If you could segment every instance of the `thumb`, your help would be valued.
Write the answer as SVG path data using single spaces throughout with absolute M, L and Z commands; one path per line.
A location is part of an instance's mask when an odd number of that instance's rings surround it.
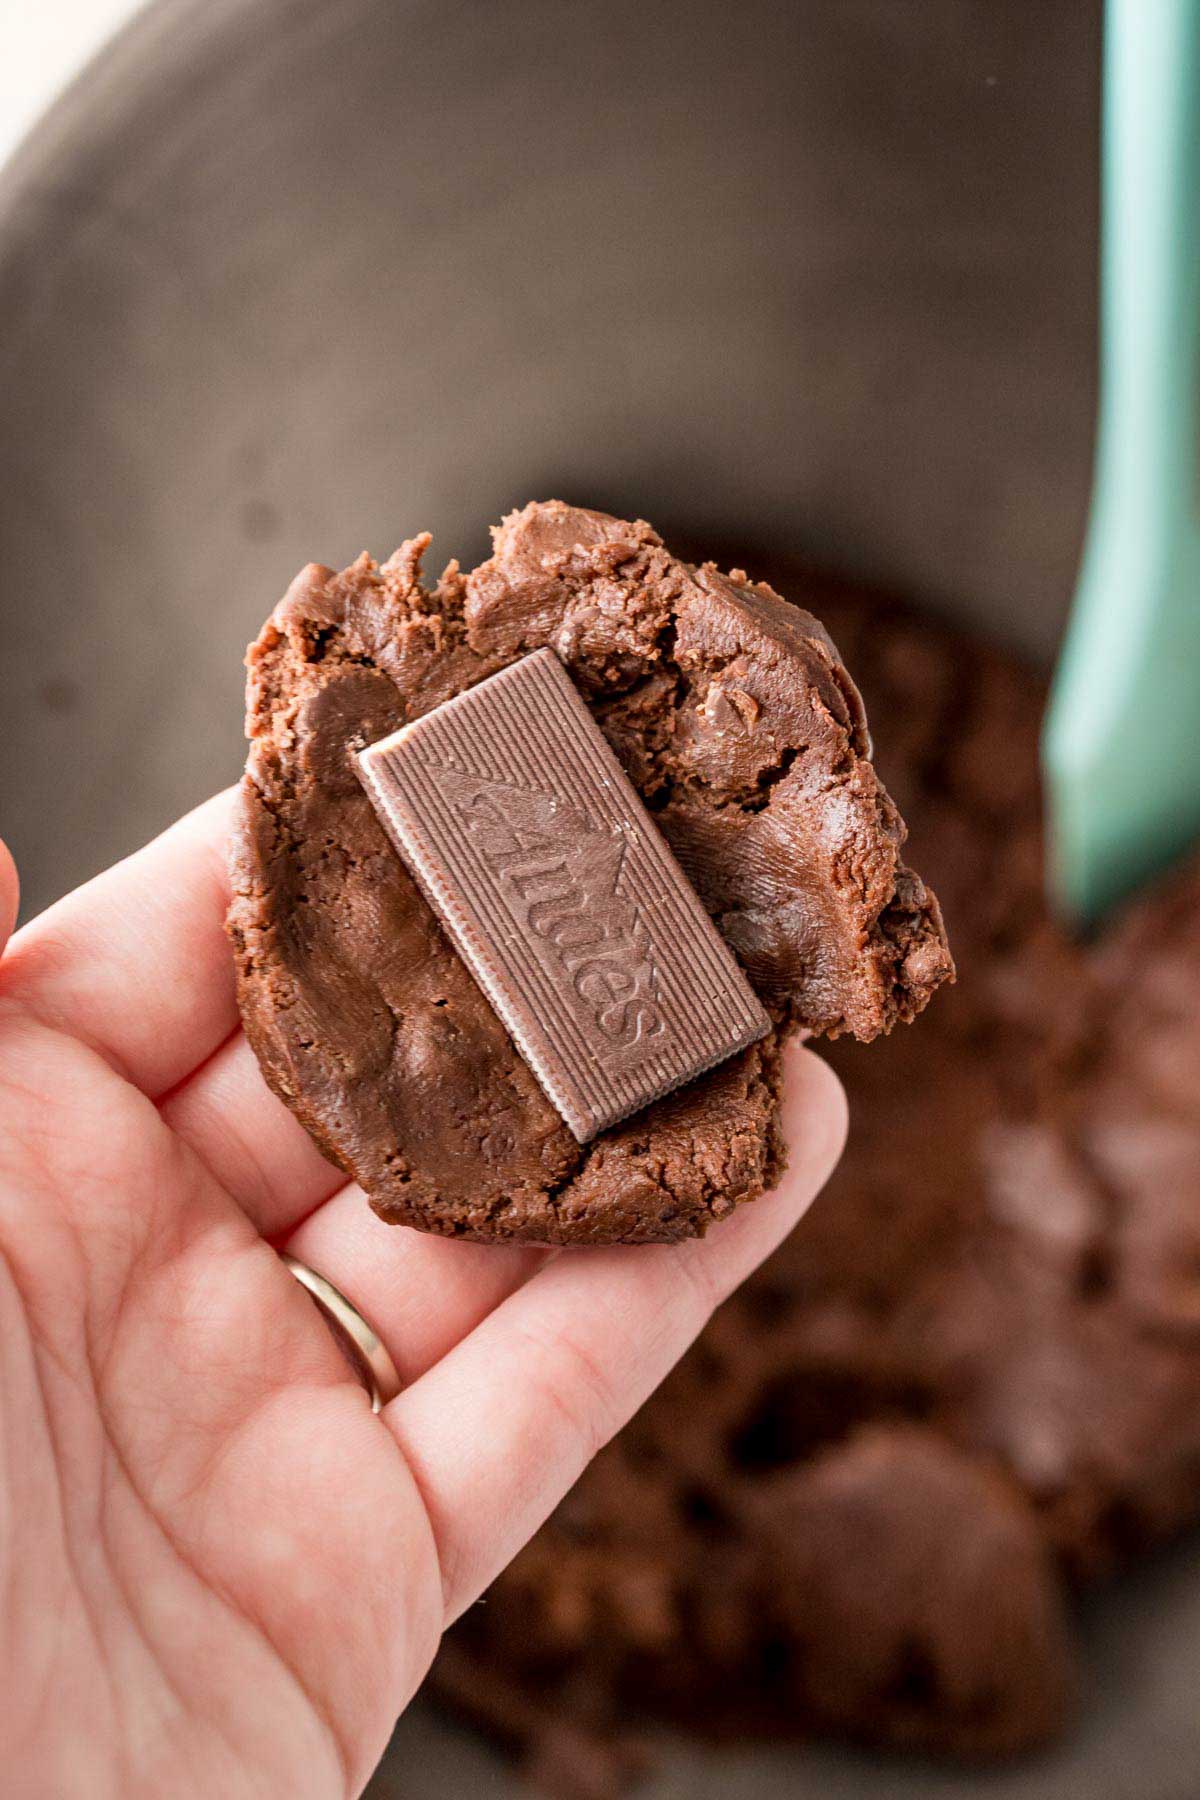
M 6 844 L 0 839 L 0 952 L 2 952 L 14 927 L 18 908 L 19 882 L 16 865 Z

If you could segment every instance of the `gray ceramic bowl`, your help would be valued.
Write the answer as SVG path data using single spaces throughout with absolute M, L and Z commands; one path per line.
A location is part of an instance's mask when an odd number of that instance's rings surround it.
M 32 911 L 234 775 L 240 761 L 240 654 L 296 566 L 314 556 L 333 563 L 428 525 L 441 555 L 478 556 L 486 523 L 514 503 L 546 492 L 634 511 L 749 562 L 799 551 L 895 584 L 1049 657 L 1069 592 L 1086 497 L 1092 405 L 1097 19 L 1094 5 L 1046 0 L 1036 8 L 974 0 L 686 3 L 681 0 L 160 0 L 91 67 L 0 176 L 0 567 L 3 571 L 3 826 L 19 856 Z M 1091 1608 L 1092 1679 L 1078 1736 L 1047 1760 L 984 1780 L 841 1755 L 676 1757 L 654 1796 L 995 1796 L 997 1800 L 1192 1800 L 1200 1767 L 1200 1715 L 1194 1703 L 1200 1567 L 1185 1548 Z M 488 1752 L 416 1710 L 377 1791 L 440 1796 L 517 1791 Z
M 35 908 L 232 775 L 239 760 L 239 659 L 245 642 L 299 563 L 390 550 L 401 535 L 428 526 L 438 555 L 477 556 L 487 524 L 515 502 L 550 492 L 641 512 L 748 558 L 797 549 L 893 582 L 1049 654 L 1069 591 L 1086 494 L 1091 408 L 1096 26 L 1080 0 L 1043 0 L 1034 34 L 1022 9 L 971 0 L 711 3 L 700 0 L 162 0 L 120 37 L 52 112 L 0 179 L 0 535 L 6 604 L 2 699 L 7 777 L 6 819 Z

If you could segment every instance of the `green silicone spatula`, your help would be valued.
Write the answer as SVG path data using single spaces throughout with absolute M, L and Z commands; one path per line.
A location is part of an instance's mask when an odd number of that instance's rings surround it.
M 1042 745 L 1050 814 L 1052 894 L 1060 910 L 1079 923 L 1089 924 L 1200 836 L 1200 0 L 1107 0 L 1104 54 L 1100 410 L 1091 512 L 1075 602 Z

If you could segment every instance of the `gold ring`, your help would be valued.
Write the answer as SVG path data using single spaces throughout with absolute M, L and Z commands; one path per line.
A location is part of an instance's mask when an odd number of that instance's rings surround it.
M 372 1410 L 376 1413 L 400 1393 L 402 1385 L 393 1360 L 378 1335 L 348 1299 L 330 1281 L 287 1253 L 281 1253 L 281 1261 L 316 1303 L 371 1399 Z

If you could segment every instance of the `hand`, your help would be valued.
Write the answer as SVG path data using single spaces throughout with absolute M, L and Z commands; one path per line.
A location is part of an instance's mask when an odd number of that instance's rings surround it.
M 793 1159 L 783 1186 L 694 1243 L 642 1249 L 550 1252 L 454 1243 L 382 1225 L 266 1088 L 238 1023 L 224 921 L 227 794 L 43 915 L 13 940 L 0 966 L 0 1752 L 6 1794 L 54 1797 L 329 1796 L 359 1793 L 451 1620 L 476 1598 L 701 1329 L 711 1310 L 790 1229 L 829 1173 L 844 1140 L 844 1101 L 828 1067 L 802 1048 L 789 1051 L 785 1126 Z M 283 1245 L 339 1286 L 384 1338 L 407 1387 L 376 1417 L 313 1303 L 278 1260 Z M 16 872 L 0 853 L 0 946 L 15 917 Z

